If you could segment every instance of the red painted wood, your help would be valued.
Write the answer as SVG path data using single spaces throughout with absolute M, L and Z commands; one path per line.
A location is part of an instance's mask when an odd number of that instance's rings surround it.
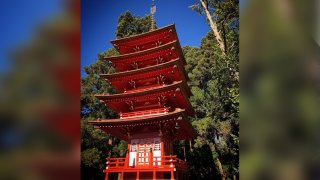
M 115 47 L 121 54 L 125 54 L 139 51 L 152 48 L 160 45 L 174 40 L 177 39 L 176 31 L 174 25 L 170 25 L 159 29 L 155 31 L 151 31 L 146 33 L 144 33 L 126 38 L 118 39 L 110 42 L 115 46 Z
M 155 48 L 150 49 L 134 53 L 122 55 L 117 56 L 105 57 L 105 60 L 111 62 L 112 64 L 115 68 L 116 72 L 123 72 L 133 70 L 141 69 L 149 67 L 168 62 L 178 59 L 184 64 L 186 64 L 186 62 L 183 56 L 182 51 L 182 50 L 178 41 L 173 41 Z
M 112 57 L 106 57 L 105 60 L 112 62 L 116 69 L 117 73 L 100 75 L 103 78 L 108 79 L 112 86 L 119 91 L 119 94 L 109 95 L 95 95 L 100 101 L 119 113 L 120 119 L 89 121 L 89 122 L 118 138 L 128 141 L 128 152 L 125 157 L 117 158 L 107 158 L 107 166 L 104 171 L 106 174 L 105 180 L 109 178 L 109 173 L 118 173 L 120 179 L 162 179 L 166 177 L 165 173 L 170 174 L 170 179 L 184 178 L 185 172 L 187 172 L 187 163 L 173 155 L 173 141 L 178 140 L 194 138 L 196 134 L 187 118 L 187 115 L 192 115 L 194 111 L 188 99 L 192 95 L 186 83 L 188 79 L 183 66 L 186 64 L 183 56 L 174 25 L 170 25 L 154 31 L 112 41 L 112 44 L 117 48 L 121 55 Z M 134 143 L 136 146 L 136 150 L 132 149 Z M 129 167 L 130 158 L 131 162 Z

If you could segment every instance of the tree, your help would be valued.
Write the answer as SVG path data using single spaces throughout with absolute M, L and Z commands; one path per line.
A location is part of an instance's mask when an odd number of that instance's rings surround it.
M 238 7 L 239 1 L 237 0 L 198 0 L 201 2 L 198 4 L 192 5 L 191 8 L 201 14 L 205 14 L 211 28 L 214 33 L 216 40 L 218 43 L 221 51 L 224 56 L 227 52 L 227 44 L 225 34 L 226 36 L 226 30 L 225 26 L 228 25 L 232 24 L 234 20 L 238 20 L 239 16 L 239 5 Z M 221 29 L 222 31 L 222 36 L 221 33 Z
M 238 129 L 239 111 L 238 107 L 239 103 L 239 91 L 238 82 L 231 77 L 231 72 L 226 66 L 226 61 L 221 61 L 221 57 L 217 51 L 219 51 L 219 46 L 215 40 L 213 32 L 208 32 L 207 36 L 202 40 L 200 48 L 188 47 L 184 47 L 183 50 L 187 63 L 186 69 L 190 80 L 189 84 L 193 95 L 190 99 L 192 105 L 195 109 L 196 113 L 195 117 L 191 119 L 193 125 L 198 132 L 199 136 L 195 141 L 194 147 L 194 151 L 190 153 L 190 161 L 194 163 L 197 159 L 203 159 L 203 161 L 210 159 L 207 155 L 211 155 L 212 161 L 216 170 L 208 170 L 207 164 L 197 164 L 197 167 L 192 167 L 196 164 L 189 164 L 192 177 L 203 177 L 203 179 L 208 179 L 213 177 L 208 173 L 219 173 L 222 178 L 232 178 L 233 175 L 238 175 Z M 231 58 L 233 55 L 227 56 L 230 66 L 237 67 L 237 61 Z M 209 151 L 204 157 L 197 153 L 198 151 L 202 152 Z M 229 34 L 228 38 L 234 38 L 235 34 Z M 206 169 L 207 174 L 198 169 Z M 230 52 L 236 53 L 236 49 Z
M 128 11 L 119 16 L 118 23 L 118 24 L 116 32 L 116 37 L 119 38 L 127 37 L 133 35 L 138 34 L 149 31 L 151 26 L 151 15 L 147 15 L 143 17 L 134 16 Z
M 219 45 L 222 56 L 228 56 L 229 46 L 232 46 L 231 49 L 239 46 L 235 46 L 235 44 L 230 44 L 227 37 L 230 31 L 239 31 L 239 0 L 199 0 L 200 3 L 189 6 L 193 9 L 200 14 L 205 14 L 209 24 L 214 34 L 216 40 Z M 229 67 L 229 64 L 227 64 L 227 68 L 228 67 L 232 73 L 233 78 L 239 81 L 239 70 L 233 67 Z M 220 59 L 226 61 L 227 57 Z M 234 43 L 239 41 L 231 41 Z
M 205 15 L 213 31 L 209 32 L 206 37 L 202 39 L 200 48 L 196 50 L 189 48 L 184 49 L 184 51 L 187 62 L 192 67 L 187 67 L 189 73 L 191 89 L 193 95 L 190 100 L 196 111 L 196 116 L 192 119 L 193 125 L 197 130 L 199 135 L 195 142 L 195 149 L 206 147 L 210 149 L 214 160 L 215 168 L 222 179 L 230 178 L 231 179 L 236 179 L 238 175 L 239 159 L 239 76 L 239 23 L 238 0 L 200 0 L 200 3 L 190 6 L 197 12 Z

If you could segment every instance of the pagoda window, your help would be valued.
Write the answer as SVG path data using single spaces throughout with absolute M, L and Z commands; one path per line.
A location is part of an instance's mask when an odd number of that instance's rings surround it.
M 154 155 L 153 161 L 154 161 L 153 165 L 158 166 L 156 165 L 161 165 L 161 145 L 160 138 L 155 138 L 154 141 L 154 146 L 153 157 Z
M 137 144 L 135 143 L 134 142 L 131 146 L 131 152 L 137 152 Z
M 129 157 L 129 166 L 136 166 L 137 164 L 137 155 L 138 147 L 137 143 L 138 145 L 138 140 L 135 139 L 131 141 L 131 147 Z
M 154 147 L 154 151 L 160 151 L 160 142 L 159 141 L 155 141 Z

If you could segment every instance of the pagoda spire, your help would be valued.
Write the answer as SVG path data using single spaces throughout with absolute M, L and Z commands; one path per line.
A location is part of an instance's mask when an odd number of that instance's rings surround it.
M 150 28 L 151 31 L 155 30 L 155 24 L 154 15 L 156 11 L 156 7 L 154 1 L 155 0 L 152 0 L 151 13 L 151 30 Z

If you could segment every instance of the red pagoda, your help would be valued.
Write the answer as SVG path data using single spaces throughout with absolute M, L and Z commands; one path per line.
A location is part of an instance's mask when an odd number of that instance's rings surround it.
M 184 59 L 174 24 L 154 30 L 154 23 L 153 21 L 151 31 L 144 33 L 124 38 L 111 41 L 112 45 L 120 52 L 119 56 L 107 57 L 104 59 L 113 63 L 117 73 L 107 74 L 101 74 L 100 76 L 108 81 L 120 94 L 106 94 L 96 95 L 100 102 L 105 104 L 113 110 L 119 113 L 119 119 L 100 119 L 89 122 L 117 138 L 128 142 L 127 154 L 125 158 L 107 158 L 107 166 L 104 171 L 106 180 L 116 176 L 121 179 L 188 179 L 188 172 L 186 162 L 177 158 L 173 150 L 173 142 L 179 140 L 190 139 L 194 138 L 196 134 L 188 119 L 188 115 L 193 115 L 194 111 L 188 99 L 191 94 L 187 84 L 188 79 L 184 67 L 186 63 Z

